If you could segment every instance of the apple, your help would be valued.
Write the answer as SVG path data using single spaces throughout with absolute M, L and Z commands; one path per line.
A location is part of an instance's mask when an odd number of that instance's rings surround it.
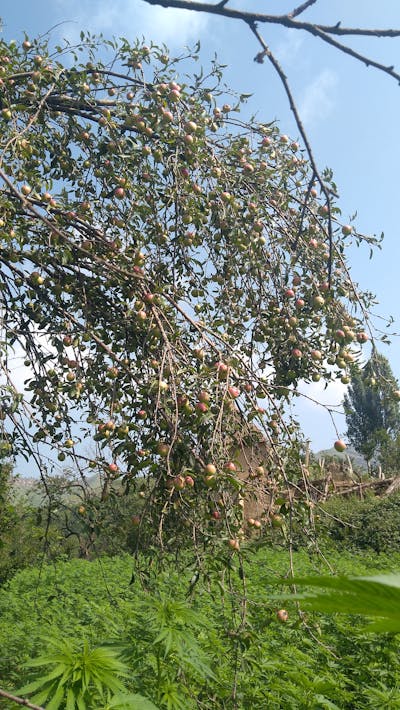
M 215 520 L 219 520 L 221 517 L 221 515 L 219 511 L 215 510 L 212 513 L 212 518 Z
M 194 480 L 192 476 L 188 475 L 186 475 L 184 481 L 185 479 L 185 484 L 190 487 L 193 487 L 194 485 Z
M 82 515 L 84 514 L 86 510 L 84 506 L 82 504 L 78 509 L 78 513 Z
M 184 128 L 187 133 L 195 133 L 197 129 L 197 124 L 193 121 L 188 121 L 184 124 Z
M 240 547 L 240 544 L 238 540 L 236 539 L 229 539 L 228 542 L 229 547 L 233 550 L 238 551 L 239 551 Z
M 227 471 L 232 473 L 236 472 L 237 469 L 235 463 L 231 461 L 229 461 L 224 465 L 224 469 Z
M 110 473 L 117 473 L 118 471 L 118 465 L 114 462 L 113 462 L 108 465 L 108 469 Z
M 285 290 L 285 296 L 289 298 L 293 298 L 295 297 L 295 293 L 293 289 L 288 288 L 288 289 Z
M 69 438 L 69 439 L 66 440 L 64 444 L 66 448 L 71 448 L 75 445 L 74 444 L 73 440 Z
M 158 442 L 157 447 L 157 453 L 164 458 L 168 456 L 170 449 L 169 445 L 164 442 Z
M 400 400 L 400 390 L 395 390 L 393 393 L 394 398 L 398 400 Z
M 312 350 L 310 354 L 312 359 L 318 361 L 322 359 L 322 355 L 321 351 L 317 350 Z
M 344 441 L 342 440 L 338 440 L 334 442 L 334 447 L 336 451 L 341 452 L 345 451 L 347 447 Z
M 208 407 L 206 403 L 199 401 L 201 402 L 197 402 L 195 406 L 196 410 L 201 413 L 205 413 L 208 411 Z
M 123 187 L 117 187 L 114 191 L 114 196 L 118 199 L 123 199 L 125 196 L 125 191 Z
M 132 524 L 134 527 L 138 527 L 140 524 L 140 516 L 138 515 L 133 515 L 131 519 Z
M 272 527 L 277 528 L 282 528 L 283 526 L 283 520 L 281 516 L 273 513 L 273 514 L 270 515 L 270 519 L 271 521 Z
M 297 359 L 303 358 L 302 357 L 303 353 L 302 352 L 300 349 L 296 348 L 295 347 L 292 351 L 292 356 Z
M 201 392 L 200 390 L 198 397 L 200 402 L 204 403 L 208 403 L 210 401 L 211 397 L 208 391 L 202 390 Z
M 284 609 L 279 609 L 276 614 L 277 618 L 280 622 L 284 623 L 288 621 L 289 616 L 288 612 Z
M 228 388 L 228 392 L 230 396 L 234 399 L 240 396 L 240 389 L 234 386 L 229 386 Z
M 313 302 L 314 306 L 318 308 L 322 307 L 325 303 L 325 299 L 321 296 L 319 295 L 314 297 Z
M 140 409 L 137 414 L 138 418 L 143 420 L 147 418 L 147 414 L 146 410 Z
M 217 469 L 215 465 L 210 463 L 204 467 L 204 473 L 208 475 L 214 475 L 217 473 Z
M 345 236 L 349 236 L 352 232 L 352 227 L 349 225 L 344 225 L 342 228 L 342 234 Z
M 305 305 L 305 301 L 302 299 L 300 298 L 296 300 L 295 304 L 297 309 L 300 309 L 304 307 Z
M 32 189 L 28 184 L 23 184 L 21 188 L 21 192 L 24 196 L 28 196 L 31 193 Z
M 223 362 L 219 361 L 215 363 L 215 367 L 218 373 L 219 379 L 225 379 L 227 375 L 229 367 Z
M 183 476 L 179 475 L 179 476 L 174 477 L 173 482 L 173 487 L 179 490 L 182 490 L 185 486 L 185 479 Z
M 357 341 L 360 343 L 364 343 L 368 341 L 369 339 L 369 337 L 367 333 L 363 332 L 357 334 Z

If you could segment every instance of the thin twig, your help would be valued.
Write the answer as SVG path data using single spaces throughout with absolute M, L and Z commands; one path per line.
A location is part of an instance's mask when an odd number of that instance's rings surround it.
M 295 8 L 292 12 L 288 13 L 288 17 L 293 19 L 301 14 L 307 9 L 317 2 L 317 0 L 305 0 L 307 1 L 303 3 L 299 6 Z

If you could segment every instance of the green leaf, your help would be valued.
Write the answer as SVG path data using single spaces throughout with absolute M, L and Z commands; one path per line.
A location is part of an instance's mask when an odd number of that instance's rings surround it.
M 355 614 L 370 617 L 382 617 L 383 621 L 377 621 L 366 628 L 370 631 L 383 631 L 400 632 L 400 575 L 392 574 L 369 577 L 356 578 L 340 577 L 311 577 L 295 578 L 291 580 L 281 580 L 281 584 L 293 584 L 297 586 L 304 586 L 319 590 L 302 594 L 302 608 L 313 611 L 328 613 Z

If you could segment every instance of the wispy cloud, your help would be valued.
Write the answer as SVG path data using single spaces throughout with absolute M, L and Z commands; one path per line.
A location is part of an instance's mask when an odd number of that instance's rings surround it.
M 157 43 L 165 43 L 170 47 L 181 47 L 198 39 L 208 24 L 206 15 L 183 10 L 167 9 L 157 6 L 151 6 L 140 0 L 115 0 L 111 3 L 107 0 L 101 0 L 95 4 L 89 0 L 72 0 L 59 0 L 58 4 L 65 14 L 65 19 L 73 21 L 60 27 L 60 34 L 72 41 L 78 41 L 80 30 L 88 30 L 95 33 L 103 32 L 109 35 L 123 36 L 130 40 L 144 36 L 147 41 L 153 40 Z
M 295 28 L 286 30 L 283 38 L 279 43 L 274 50 L 274 54 L 278 61 L 287 65 L 291 65 L 297 58 L 300 50 L 304 42 L 304 38 Z
M 338 76 L 332 71 L 324 68 L 305 89 L 303 96 L 299 104 L 299 112 L 303 122 L 308 125 L 314 124 L 328 117 L 335 105 L 335 99 L 336 87 L 338 83 Z

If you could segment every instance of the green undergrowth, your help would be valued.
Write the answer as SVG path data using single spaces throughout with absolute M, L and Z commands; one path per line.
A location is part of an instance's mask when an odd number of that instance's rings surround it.
M 295 552 L 291 563 L 288 553 L 282 550 L 253 546 L 245 551 L 244 580 L 238 558 L 233 555 L 231 567 L 222 578 L 195 579 L 193 565 L 177 567 L 175 559 L 162 568 L 143 560 L 142 574 L 132 575 L 133 565 L 129 555 L 92 561 L 70 560 L 20 572 L 0 590 L 0 674 L 3 686 L 14 692 L 28 683 L 37 682 L 37 671 L 26 664 L 36 657 L 45 655 L 55 642 L 67 642 L 81 653 L 84 644 L 88 654 L 96 647 L 108 648 L 127 670 L 122 680 L 124 691 L 137 698 L 139 694 L 161 709 L 222 708 L 243 710 L 252 708 L 400 708 L 400 664 L 397 636 L 366 634 L 366 621 L 356 616 L 341 615 L 299 614 L 295 601 L 283 602 L 283 588 L 272 586 L 272 581 L 290 574 L 292 564 L 297 576 L 329 573 L 327 564 L 320 556 L 302 551 Z M 336 574 L 358 575 L 400 571 L 400 555 L 351 554 L 343 552 L 329 553 L 329 562 Z M 87 709 L 113 706 L 103 700 L 86 701 Z M 284 624 L 277 619 L 277 612 L 284 604 L 289 616 Z M 16 707 L 4 700 L 0 707 Z M 133 701 L 130 708 L 141 707 Z

